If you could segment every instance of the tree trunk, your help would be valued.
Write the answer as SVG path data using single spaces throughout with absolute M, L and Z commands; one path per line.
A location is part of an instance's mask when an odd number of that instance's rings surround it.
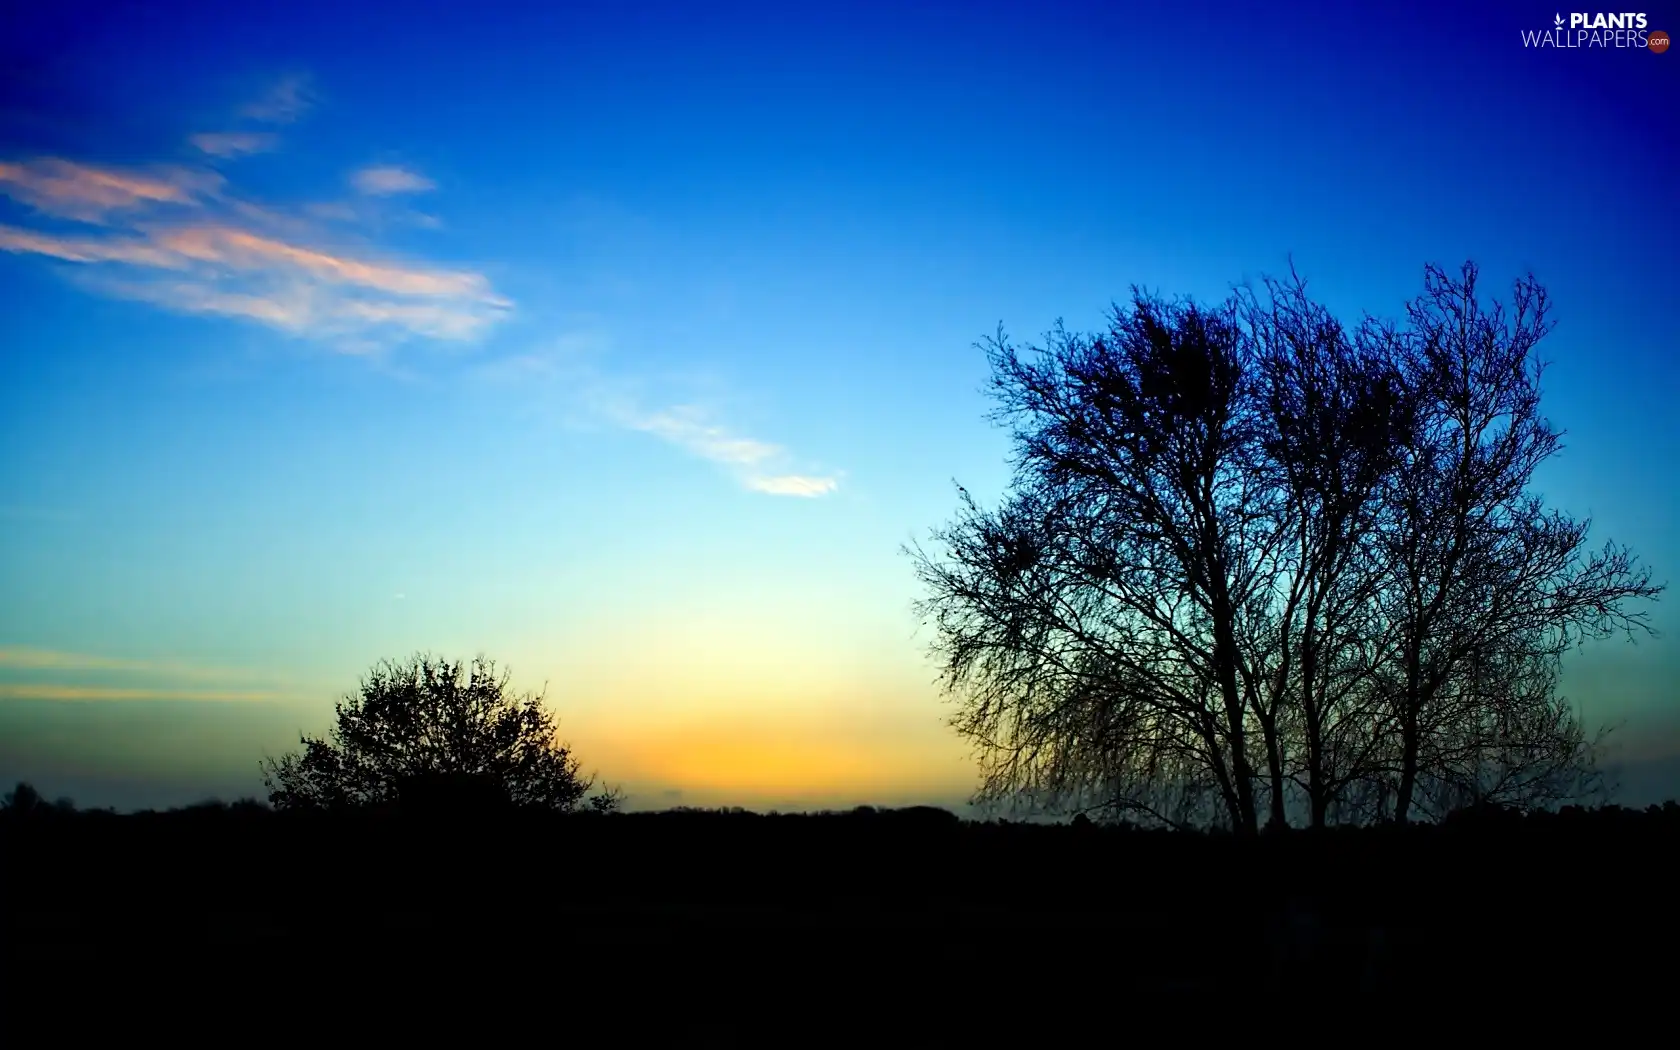
M 1224 761 L 1223 750 L 1219 741 L 1220 735 L 1217 724 L 1210 712 L 1204 712 L 1200 732 L 1211 758 L 1211 766 L 1233 829 L 1242 827 L 1242 813 L 1239 799 Z
M 1408 680 L 1401 720 L 1402 738 L 1402 756 L 1400 778 L 1395 805 L 1395 821 L 1402 824 L 1407 823 L 1415 789 L 1420 749 L 1419 734 L 1419 706 L 1420 674 L 1416 653 L 1409 658 Z
M 1407 823 L 1415 787 L 1418 756 L 1418 746 L 1415 716 L 1408 714 L 1404 720 L 1403 733 L 1403 750 L 1401 776 L 1396 795 L 1395 810 L 1395 821 L 1402 824 Z
M 1254 795 L 1254 772 L 1248 757 L 1244 707 L 1237 679 L 1235 634 L 1228 603 L 1221 593 L 1214 602 L 1215 629 L 1215 669 L 1225 708 L 1233 785 L 1238 806 L 1239 823 L 1235 829 L 1238 834 L 1253 836 L 1258 834 L 1259 827 Z
M 1268 770 L 1271 793 L 1268 826 L 1280 830 L 1287 828 L 1287 815 L 1285 810 L 1284 777 L 1282 750 L 1276 727 L 1275 714 L 1261 720 L 1267 750 Z
M 1316 675 L 1316 651 L 1312 635 L 1311 620 L 1313 613 L 1309 611 L 1308 623 L 1303 636 L 1301 652 L 1301 682 L 1303 713 L 1305 725 L 1308 773 L 1308 791 L 1310 811 L 1310 827 L 1323 828 L 1327 820 L 1328 801 L 1324 764 L 1322 729 L 1322 710 L 1314 691 Z

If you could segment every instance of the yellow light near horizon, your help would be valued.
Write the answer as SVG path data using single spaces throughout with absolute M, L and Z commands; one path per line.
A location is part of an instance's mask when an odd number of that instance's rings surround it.
M 648 729 L 594 742 L 602 766 L 629 780 L 668 784 L 701 792 L 795 797 L 933 791 L 943 794 L 964 793 L 971 785 L 972 773 L 951 741 L 934 738 L 896 740 L 865 732 L 836 732 L 833 727 L 790 719 L 751 722 L 736 718 L 708 720 L 662 730 Z

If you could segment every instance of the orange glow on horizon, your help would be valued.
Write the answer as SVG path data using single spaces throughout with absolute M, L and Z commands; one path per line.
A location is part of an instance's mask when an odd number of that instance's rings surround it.
M 869 732 L 867 727 L 848 728 L 786 719 L 754 720 L 738 717 L 710 719 L 660 730 L 642 730 L 592 742 L 590 757 L 610 780 L 667 785 L 688 792 L 786 798 L 889 795 L 912 793 L 963 796 L 973 788 L 973 767 L 957 740 L 934 737 L 885 736 Z

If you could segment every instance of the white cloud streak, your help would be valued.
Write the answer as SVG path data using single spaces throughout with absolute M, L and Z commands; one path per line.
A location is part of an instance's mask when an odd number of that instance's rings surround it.
M 776 476 L 755 476 L 745 480 L 748 487 L 767 494 L 811 498 L 823 496 L 835 491 L 839 482 L 835 478 L 800 475 L 780 475 Z
M 706 421 L 703 411 L 694 406 L 679 406 L 648 414 L 625 413 L 619 418 L 629 428 L 653 434 L 697 456 L 722 465 L 738 467 L 753 467 L 781 454 L 779 447 L 767 443 L 734 435 L 723 427 Z
M 813 499 L 830 495 L 839 488 L 839 478 L 829 473 L 810 473 L 793 470 L 793 455 L 783 446 L 743 435 L 719 420 L 716 412 L 691 401 L 650 410 L 635 388 L 641 384 L 609 377 L 579 355 L 601 349 L 600 339 L 577 335 L 561 341 L 553 351 L 510 356 L 487 364 L 480 372 L 487 377 L 524 385 L 543 384 L 560 387 L 587 419 L 655 437 L 692 456 L 721 467 L 745 489 L 766 495 Z
M 770 472 L 790 460 L 789 452 L 781 446 L 736 434 L 726 427 L 711 420 L 708 413 L 694 405 L 683 405 L 649 413 L 617 412 L 614 417 L 621 425 L 656 436 L 692 455 L 726 468 L 744 488 L 767 495 L 815 498 L 828 495 L 838 488 L 836 477 Z
M 351 182 L 358 191 L 368 195 L 379 196 L 425 192 L 436 188 L 436 183 L 416 172 L 401 167 L 388 165 L 377 165 L 361 168 L 351 174 Z

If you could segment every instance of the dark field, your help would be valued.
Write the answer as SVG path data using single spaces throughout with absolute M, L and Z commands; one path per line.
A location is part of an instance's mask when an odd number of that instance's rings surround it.
M 934 810 L 817 817 L 687 813 L 555 818 L 308 818 L 218 809 L 147 815 L 53 814 L 0 821 L 5 872 L 4 940 L 13 1019 L 130 997 L 201 1019 L 207 1009 L 275 1020 L 328 1009 L 437 1037 L 445 1024 L 469 1023 L 471 1042 L 543 1017 L 612 1031 L 633 1045 L 644 1036 L 730 1040 L 990 1042 L 1171 1011 L 1180 1020 L 1251 1006 L 1341 1010 L 1390 1004 L 1499 1010 L 1646 996 L 1672 986 L 1680 806 L 1661 811 L 1598 811 L 1236 841 L 1223 837 L 1064 826 L 962 823 Z

